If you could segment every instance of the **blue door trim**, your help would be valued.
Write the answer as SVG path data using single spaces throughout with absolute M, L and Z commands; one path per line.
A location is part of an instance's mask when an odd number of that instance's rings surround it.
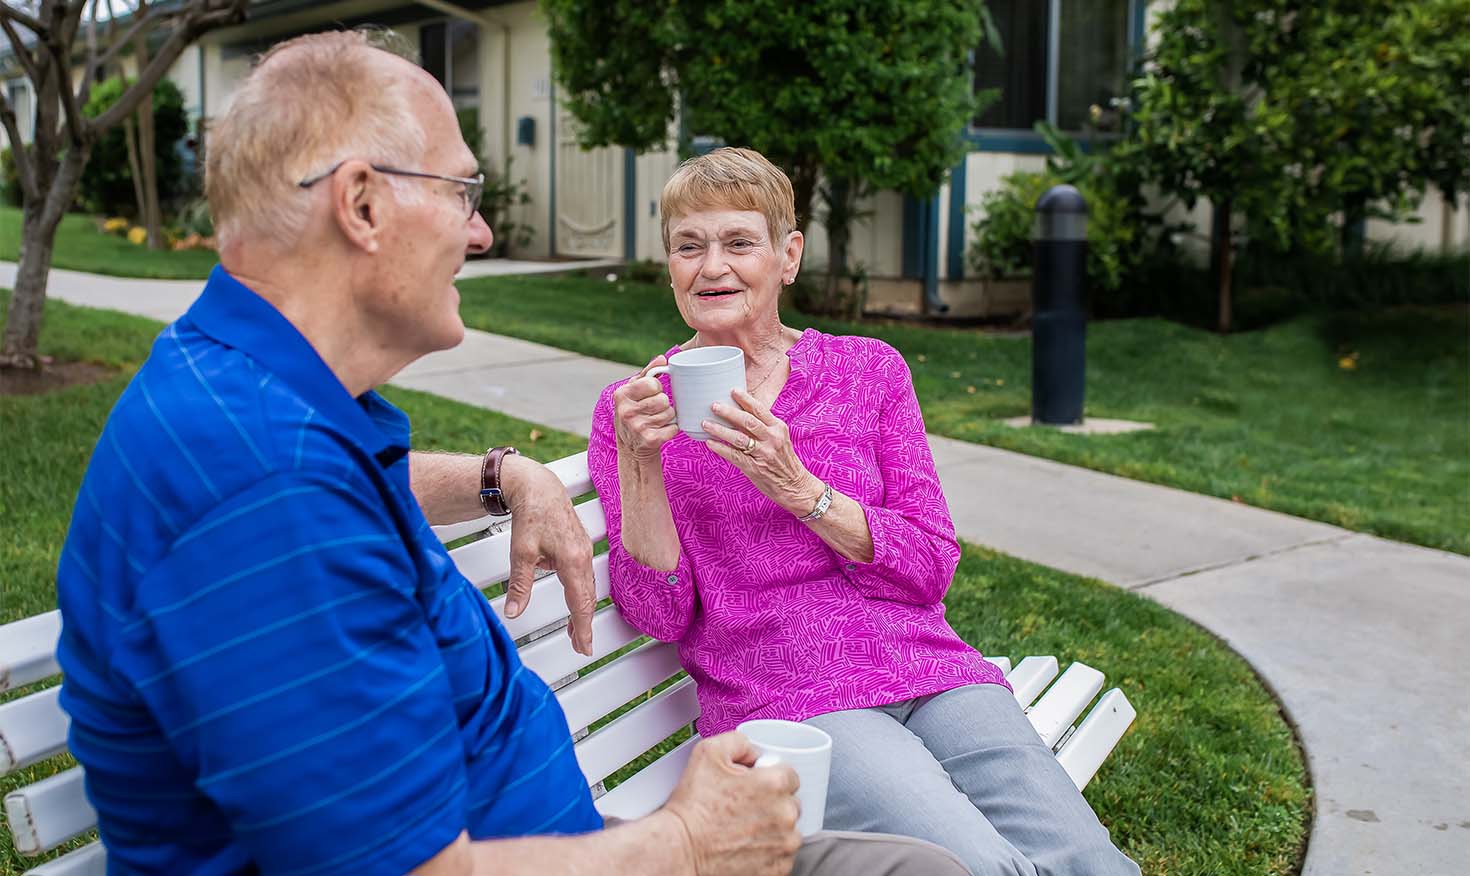
M 947 277 L 952 280 L 963 279 L 964 263 L 964 243 L 965 237 L 967 170 L 968 157 L 966 154 L 952 170 L 950 176 L 950 188 L 947 249 Z

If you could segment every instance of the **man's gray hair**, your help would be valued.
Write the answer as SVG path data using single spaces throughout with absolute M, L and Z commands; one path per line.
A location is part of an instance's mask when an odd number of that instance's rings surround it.
M 395 32 L 378 29 L 332 31 L 302 36 L 278 44 L 261 56 L 230 102 L 224 116 L 213 126 L 208 140 L 205 187 L 220 247 L 242 236 L 261 236 L 288 250 L 304 232 L 310 194 L 298 185 L 301 180 L 324 172 L 335 163 L 352 158 L 399 165 L 418 161 L 426 149 L 426 136 L 414 106 L 414 83 L 379 62 L 377 51 L 414 54 L 406 40 Z M 402 196 L 417 197 L 416 190 L 393 179 L 394 189 Z

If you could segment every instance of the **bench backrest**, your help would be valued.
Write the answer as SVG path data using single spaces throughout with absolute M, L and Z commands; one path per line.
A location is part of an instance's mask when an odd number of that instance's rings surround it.
M 535 582 L 531 601 L 520 617 L 511 620 L 503 614 L 504 594 L 490 600 L 497 615 L 516 641 L 523 662 L 552 686 L 574 732 L 576 757 L 603 814 L 636 819 L 661 805 L 677 781 L 697 737 L 687 731 L 699 712 L 693 682 L 681 674 L 674 645 L 647 639 L 625 622 L 610 603 L 598 609 L 593 621 L 593 655 L 578 655 L 563 632 L 568 614 L 559 578 L 551 573 Z M 1059 677 L 1055 657 L 1026 657 L 1012 669 L 1008 658 L 991 657 L 1002 667 L 1032 722 L 1079 788 L 1086 785 L 1133 719 L 1135 713 L 1123 694 L 1115 689 L 1104 694 L 1081 724 L 1072 725 L 1102 688 L 1103 674 L 1077 662 Z M 97 817 L 85 797 L 80 766 L 14 791 L 5 798 L 6 817 L 19 852 L 40 855 L 95 827 Z M 68 719 L 57 704 L 57 686 L 0 705 L 0 776 L 65 751 Z M 54 653 L 61 626 L 55 611 L 0 627 L 0 693 L 58 675 Z M 504 583 L 510 572 L 510 523 L 502 519 L 488 517 L 434 529 L 446 544 L 481 535 L 449 551 L 462 573 L 482 591 Z M 29 872 L 38 876 L 103 876 L 106 852 L 95 842 Z M 550 463 L 573 498 L 593 492 L 585 452 Z M 606 519 L 596 498 L 577 504 L 577 513 L 595 544 L 606 537 Z M 609 596 L 608 555 L 596 555 L 593 565 L 599 602 Z M 604 795 L 605 780 L 642 758 L 638 770 Z

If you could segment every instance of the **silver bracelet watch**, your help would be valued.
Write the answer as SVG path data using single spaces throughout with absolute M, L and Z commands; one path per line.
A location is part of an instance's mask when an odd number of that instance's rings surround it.
M 809 522 L 817 520 L 824 516 L 828 511 L 833 499 L 833 490 L 830 484 L 824 483 L 824 490 L 812 511 L 808 514 L 797 519 L 802 522 Z

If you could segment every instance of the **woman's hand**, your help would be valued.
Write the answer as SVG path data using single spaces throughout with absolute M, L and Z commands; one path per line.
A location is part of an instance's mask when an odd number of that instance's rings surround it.
M 674 409 L 658 378 L 646 376 L 648 371 L 666 363 L 665 357 L 661 355 L 654 358 L 637 377 L 629 381 L 614 392 L 616 438 L 619 451 L 629 453 L 641 461 L 658 458 L 661 447 L 678 434 Z
M 811 512 L 824 491 L 823 483 L 809 472 L 794 452 L 787 425 L 747 391 L 737 389 L 731 394 L 739 407 L 718 402 L 712 406 L 712 412 L 729 422 L 734 429 L 713 420 L 704 421 L 702 427 L 712 438 L 704 443 L 717 455 L 734 465 L 766 496 L 793 514 L 803 516 Z

